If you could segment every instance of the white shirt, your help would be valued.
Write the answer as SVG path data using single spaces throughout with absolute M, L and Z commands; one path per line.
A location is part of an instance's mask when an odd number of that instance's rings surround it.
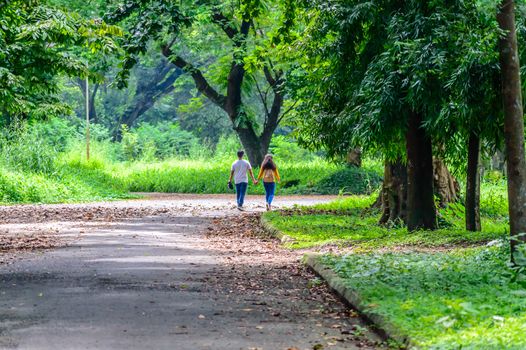
M 252 168 L 249 162 L 245 160 L 236 160 L 232 165 L 232 171 L 234 171 L 234 180 L 235 184 L 244 183 L 248 183 L 248 176 L 247 174 L 248 170 L 252 169 Z

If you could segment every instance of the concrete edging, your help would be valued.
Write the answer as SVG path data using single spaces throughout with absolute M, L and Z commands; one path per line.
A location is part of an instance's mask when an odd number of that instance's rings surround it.
M 310 268 L 318 275 L 326 281 L 330 287 L 332 289 L 355 309 L 368 321 L 374 324 L 379 332 L 384 336 L 393 339 L 409 348 L 412 345 L 409 339 L 393 325 L 382 316 L 367 308 L 367 304 L 364 303 L 357 291 L 346 285 L 344 279 L 340 277 L 331 269 L 321 262 L 322 254 L 309 253 L 304 256 L 303 260 L 304 264 Z
M 269 234 L 274 237 L 275 237 L 280 240 L 282 244 L 292 244 L 296 242 L 296 240 L 292 237 L 285 234 L 279 230 L 274 227 L 265 217 L 263 213 L 260 218 L 260 223 L 262 228 Z

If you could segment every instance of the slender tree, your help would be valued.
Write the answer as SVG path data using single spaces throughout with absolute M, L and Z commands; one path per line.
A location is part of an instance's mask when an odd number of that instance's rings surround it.
M 469 137 L 468 144 L 467 178 L 466 181 L 466 205 L 465 203 L 466 212 L 465 216 L 466 220 L 466 230 L 471 231 L 481 231 L 480 210 L 480 138 L 476 133 L 472 132 Z
M 500 60 L 502 75 L 502 93 L 504 113 L 504 128 L 507 162 L 507 171 L 510 229 L 512 255 L 519 241 L 526 241 L 526 164 L 524 140 L 524 120 L 519 57 L 515 21 L 515 5 L 513 0 L 502 0 L 498 10 L 497 19 L 499 26 L 504 32 L 499 43 Z

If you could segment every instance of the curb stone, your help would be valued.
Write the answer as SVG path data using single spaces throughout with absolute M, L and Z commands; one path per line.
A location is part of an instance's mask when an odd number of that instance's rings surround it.
M 408 348 L 412 347 L 411 340 L 381 315 L 368 308 L 368 304 L 363 301 L 357 291 L 346 284 L 344 279 L 340 277 L 331 269 L 322 263 L 322 254 L 312 253 L 307 253 L 303 258 L 303 263 L 313 270 L 315 273 L 325 280 L 332 289 L 355 309 L 367 320 L 373 323 L 381 334 L 398 342 Z
M 268 233 L 272 236 L 275 237 L 280 240 L 282 244 L 286 244 L 289 245 L 295 243 L 296 241 L 294 238 L 285 234 L 279 230 L 272 226 L 272 224 L 262 215 L 260 219 L 261 227 Z

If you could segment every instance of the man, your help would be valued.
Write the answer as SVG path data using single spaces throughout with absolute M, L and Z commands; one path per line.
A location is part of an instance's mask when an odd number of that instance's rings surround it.
M 247 191 L 248 185 L 248 175 L 249 173 L 254 184 L 257 184 L 257 181 L 254 176 L 251 165 L 249 162 L 243 159 L 244 155 L 244 151 L 237 151 L 238 160 L 232 164 L 232 166 L 229 181 L 229 187 L 231 186 L 233 178 L 235 183 L 237 202 L 237 206 L 238 210 L 243 210 L 244 198 Z

